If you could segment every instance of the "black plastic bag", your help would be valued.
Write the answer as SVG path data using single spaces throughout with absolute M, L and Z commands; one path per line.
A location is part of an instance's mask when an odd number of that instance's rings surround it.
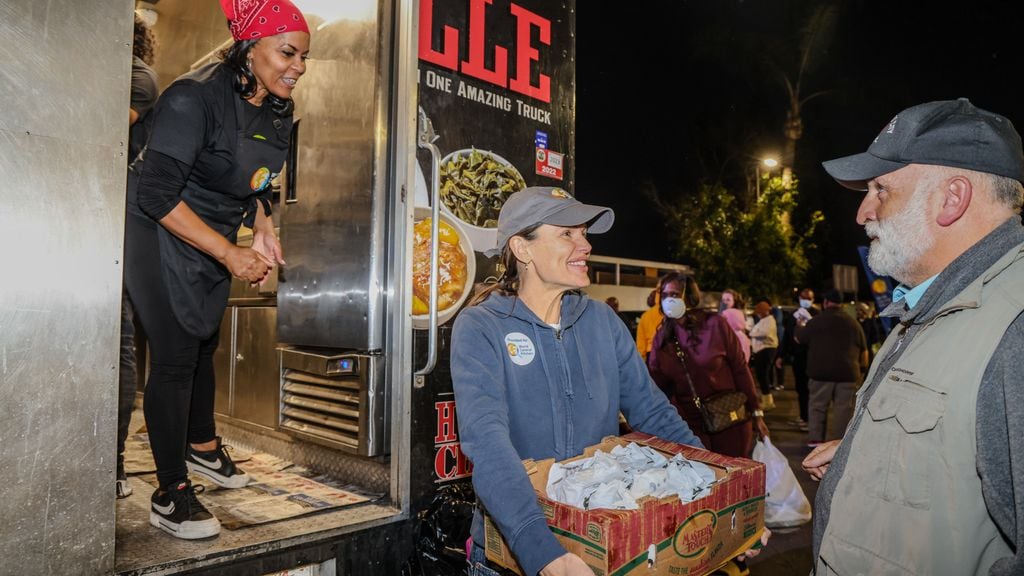
M 467 573 L 466 543 L 469 537 L 475 500 L 475 496 L 469 481 L 442 486 L 438 489 L 430 503 L 417 515 L 417 540 L 414 554 L 403 569 L 403 576 L 459 576 Z

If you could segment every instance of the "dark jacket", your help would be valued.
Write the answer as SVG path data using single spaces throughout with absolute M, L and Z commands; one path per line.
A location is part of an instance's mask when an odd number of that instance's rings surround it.
M 797 328 L 795 337 L 797 341 L 807 346 L 807 374 L 809 378 L 820 381 L 835 382 L 860 382 L 862 371 L 868 367 L 861 364 L 867 350 L 865 335 L 857 321 L 837 307 L 827 308 L 809 321 L 805 326 Z
M 807 350 L 806 346 L 800 343 L 795 340 L 796 322 L 791 312 L 785 315 L 783 326 L 783 336 L 780 340 L 779 348 L 779 352 L 784 358 L 790 362 L 797 362 L 805 363 Z M 822 310 L 813 305 L 807 310 L 813 318 L 819 314 Z

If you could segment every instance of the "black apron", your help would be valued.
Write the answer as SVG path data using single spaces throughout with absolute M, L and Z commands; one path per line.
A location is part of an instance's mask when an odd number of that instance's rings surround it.
M 241 223 L 252 228 L 258 208 L 257 197 L 267 194 L 272 178 L 281 171 L 286 156 L 291 123 L 291 118 L 279 118 L 269 110 L 269 104 L 247 123 L 243 107 L 251 106 L 231 90 L 228 97 L 234 104 L 225 115 L 223 130 L 236 136 L 232 169 L 214 182 L 201 189 L 190 180 L 181 193 L 182 200 L 210 227 L 235 244 Z M 168 290 L 173 312 L 185 332 L 199 339 L 209 338 L 218 330 L 228 301 L 231 283 L 231 273 L 212 257 L 182 241 L 162 226 L 157 227 L 163 278 Z

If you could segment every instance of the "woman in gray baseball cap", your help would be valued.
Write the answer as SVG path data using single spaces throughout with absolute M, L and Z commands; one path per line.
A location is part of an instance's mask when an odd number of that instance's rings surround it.
M 498 223 L 498 246 L 486 254 L 500 257 L 501 279 L 481 293 L 455 320 L 451 361 L 462 451 L 473 461 L 473 483 L 479 502 L 472 529 L 472 574 L 491 574 L 484 561 L 482 512 L 489 514 L 516 556 L 525 574 L 593 574 L 580 558 L 568 552 L 558 543 L 548 526 L 521 461 L 528 458 L 561 460 L 580 455 L 586 447 L 600 442 L 603 437 L 618 434 L 620 410 L 633 429 L 699 448 L 703 446 L 653 383 L 625 325 L 606 304 L 590 299 L 579 290 L 590 284 L 587 263 L 591 250 L 586 234 L 607 232 L 615 217 L 610 208 L 583 204 L 559 188 L 533 187 L 513 194 L 502 208 Z

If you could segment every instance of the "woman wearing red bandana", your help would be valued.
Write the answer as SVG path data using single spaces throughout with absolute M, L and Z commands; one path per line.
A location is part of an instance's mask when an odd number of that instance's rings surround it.
M 235 43 L 221 54 L 221 60 L 178 77 L 161 95 L 150 117 L 152 125 L 147 147 L 130 168 L 126 219 L 125 270 L 127 288 L 150 343 L 150 374 L 145 393 L 144 411 L 159 484 L 151 499 L 151 524 L 177 537 L 189 539 L 216 537 L 221 525 L 199 501 L 187 475 L 192 471 L 227 489 L 245 486 L 250 478 L 232 462 L 215 431 L 213 361 L 232 276 L 254 283 L 263 282 L 275 266 L 285 262 L 271 216 L 271 180 L 283 168 L 292 126 L 292 90 L 304 72 L 310 37 L 304 17 L 289 0 L 220 0 Z M 243 223 L 254 230 L 252 248 L 236 246 L 238 229 Z

